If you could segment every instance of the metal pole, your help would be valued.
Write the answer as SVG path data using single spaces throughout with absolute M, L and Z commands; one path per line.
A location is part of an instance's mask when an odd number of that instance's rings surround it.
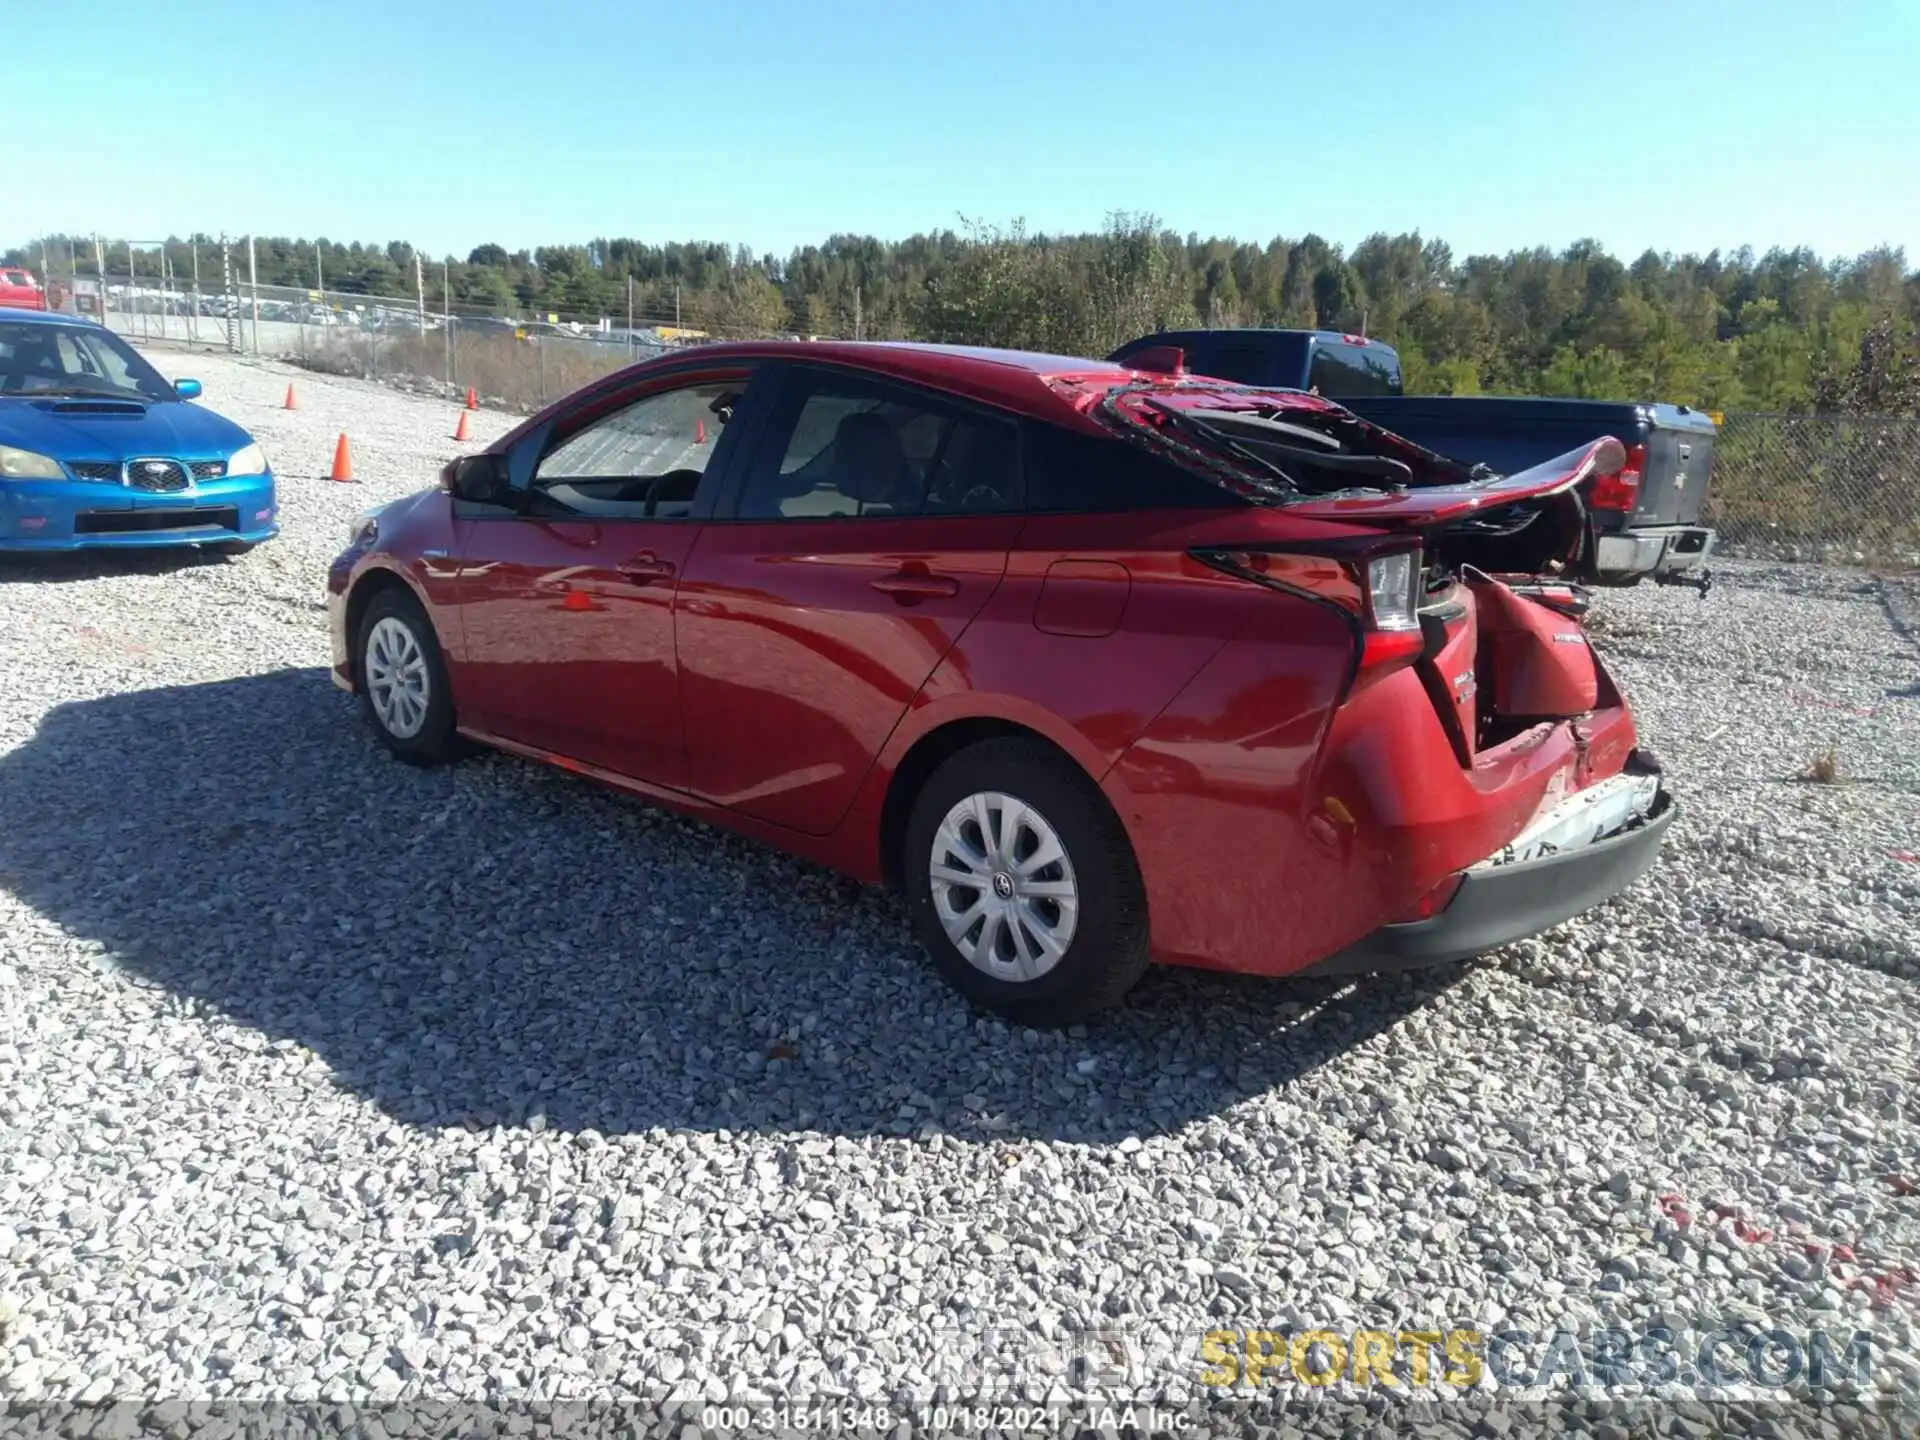
M 239 313 L 232 272 L 232 257 L 227 237 L 223 232 L 220 240 L 223 275 L 223 307 L 227 342 L 230 352 L 239 352 Z
M 197 235 L 190 241 L 192 256 L 192 303 L 189 312 L 188 325 L 190 336 L 197 339 L 197 323 L 201 306 L 200 283 L 200 272 Z
M 420 254 L 416 251 L 414 256 L 416 272 L 416 284 L 418 307 L 418 333 L 423 340 L 426 332 L 425 307 L 424 272 L 423 264 Z
M 626 277 L 627 301 L 627 327 L 626 346 L 630 363 L 632 362 L 634 343 L 634 280 L 630 271 Z
M 126 241 L 129 264 L 129 280 L 128 295 L 129 303 L 138 306 L 139 302 L 136 270 L 133 246 L 131 241 Z M 147 338 L 147 319 L 145 310 L 142 306 L 136 311 L 140 316 L 142 338 Z
M 106 311 L 108 286 L 104 263 L 104 247 L 100 236 L 96 233 L 93 237 L 100 292 L 97 298 L 97 320 L 104 328 L 107 324 Z
M 451 313 L 450 260 L 443 260 L 443 323 L 445 350 L 445 366 L 449 393 L 454 388 L 454 365 L 455 343 L 453 321 Z
M 255 237 L 250 233 L 248 239 L 248 268 L 251 299 L 252 327 L 252 345 L 253 353 L 258 354 L 260 349 L 258 333 L 259 315 L 259 298 L 258 294 Z

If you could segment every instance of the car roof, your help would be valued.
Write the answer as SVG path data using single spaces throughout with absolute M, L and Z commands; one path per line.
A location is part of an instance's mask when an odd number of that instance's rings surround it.
M 54 312 L 0 307 L 0 320 L 8 323 L 23 322 L 34 324 L 81 326 L 92 329 L 104 328 L 91 319 L 63 312 Z
M 856 369 L 877 377 L 917 384 L 964 398 L 1055 421 L 1075 412 L 1048 382 L 1067 378 L 1120 384 L 1139 373 L 1102 360 L 987 347 L 882 341 L 741 341 L 706 344 L 643 363 L 653 366 L 693 360 L 770 360 L 833 365 Z

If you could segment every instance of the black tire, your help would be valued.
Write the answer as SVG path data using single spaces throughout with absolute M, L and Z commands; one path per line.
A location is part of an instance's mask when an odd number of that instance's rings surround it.
M 1010 738 L 980 742 L 948 758 L 929 778 L 916 798 L 906 829 L 901 869 L 917 935 L 946 979 L 973 1003 L 1023 1025 L 1052 1028 L 1067 1025 L 1119 1002 L 1140 979 L 1149 962 L 1147 906 L 1137 864 L 1121 822 L 1097 787 L 1083 772 L 1041 742 Z M 1078 892 L 1078 917 L 1064 950 L 1050 968 L 1028 979 L 1002 978 L 971 962 L 948 936 L 936 904 L 930 868 L 936 836 L 951 810 L 969 797 L 991 791 L 1007 795 L 1034 809 L 1060 840 Z M 1056 866 L 1034 871 L 1037 879 L 1062 873 Z
M 458 749 L 449 683 L 442 653 L 432 624 L 411 592 L 389 587 L 372 598 L 362 615 L 355 643 L 355 672 L 362 713 L 380 741 L 400 760 L 427 767 L 455 758 Z M 376 627 L 384 622 L 398 622 L 413 638 L 424 660 L 427 692 L 424 718 L 411 733 L 397 733 L 382 717 L 369 684 L 368 650 Z
M 259 542 L 237 541 L 227 541 L 214 544 L 208 547 L 213 552 L 223 556 L 236 558 L 244 556 L 256 548 Z

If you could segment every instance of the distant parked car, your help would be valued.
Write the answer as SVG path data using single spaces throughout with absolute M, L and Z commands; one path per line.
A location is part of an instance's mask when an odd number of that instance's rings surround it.
M 45 291 L 30 271 L 19 267 L 0 267 L 0 308 L 35 310 L 49 309 Z
M 277 534 L 274 478 L 259 445 L 236 423 L 188 401 L 202 393 L 198 380 L 170 383 L 119 337 L 89 320 L 55 313 L 0 312 L 0 552 L 184 545 L 214 546 L 236 554 Z
M 630 367 L 553 405 L 422 493 L 362 516 L 327 579 L 334 671 L 389 750 L 418 764 L 449 758 L 461 734 L 636 793 L 908 894 L 920 938 L 961 992 L 1024 1023 L 1064 1023 L 1121 997 L 1153 959 L 1266 974 L 1342 973 L 1457 959 L 1552 925 L 1620 891 L 1651 863 L 1675 810 L 1622 698 L 1585 639 L 1570 587 L 1479 568 L 1489 536 L 1540 569 L 1579 541 L 1574 487 L 1624 462 L 1620 444 L 1605 440 L 1518 475 L 1484 481 L 1311 395 L 1181 380 L 1095 361 L 924 345 L 724 343 Z

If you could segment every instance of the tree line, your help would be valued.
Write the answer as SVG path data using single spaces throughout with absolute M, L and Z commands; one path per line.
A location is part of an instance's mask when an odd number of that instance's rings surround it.
M 1097 233 L 1049 235 L 976 223 L 896 241 L 842 234 L 779 257 L 736 245 L 607 239 L 513 251 L 492 243 L 419 266 L 430 306 L 571 319 L 675 323 L 729 335 L 789 334 L 980 343 L 1097 356 L 1148 330 L 1201 325 L 1318 328 L 1365 333 L 1399 348 L 1409 392 L 1535 394 L 1671 401 L 1715 409 L 1920 413 L 1920 278 L 1897 247 L 1826 260 L 1805 247 L 1616 258 L 1594 241 L 1458 258 L 1444 241 L 1413 234 L 1370 236 L 1349 250 L 1315 235 L 1257 243 L 1174 233 L 1151 216 L 1117 213 Z M 415 297 L 415 250 L 403 241 L 382 246 L 260 236 L 254 246 L 259 283 L 367 295 Z M 131 253 L 136 274 L 184 280 L 198 255 L 204 290 L 219 282 L 218 242 L 197 235 Z M 70 254 L 84 278 L 95 268 L 92 238 L 56 236 L 5 252 L 5 261 L 65 274 Z M 127 273 L 127 252 L 109 248 L 109 275 Z M 238 278 L 245 279 L 245 243 L 234 246 Z

